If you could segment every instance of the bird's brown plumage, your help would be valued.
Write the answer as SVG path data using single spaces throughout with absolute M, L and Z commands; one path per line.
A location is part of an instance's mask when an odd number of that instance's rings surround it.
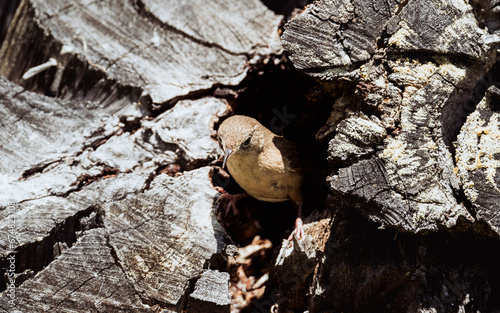
M 273 133 L 256 120 L 247 116 L 235 115 L 225 120 L 220 126 L 218 132 L 218 140 L 223 150 L 231 149 L 231 153 L 227 158 L 227 166 L 230 173 L 236 181 L 248 194 L 262 201 L 277 202 L 291 200 L 298 204 L 302 202 L 302 186 L 303 172 L 299 156 L 295 146 L 291 141 Z
M 262 201 L 277 202 L 291 200 L 297 205 L 298 213 L 295 230 L 289 238 L 290 241 L 295 232 L 300 240 L 304 235 L 303 224 L 301 216 L 302 208 L 302 192 L 303 170 L 301 161 L 294 144 L 290 141 L 273 133 L 256 120 L 247 116 L 235 115 L 225 120 L 220 126 L 218 132 L 218 141 L 225 154 L 223 167 L 226 163 L 229 171 L 239 185 L 250 195 Z M 230 199 L 228 210 L 239 199 L 245 195 L 230 195 L 224 191 L 222 197 Z

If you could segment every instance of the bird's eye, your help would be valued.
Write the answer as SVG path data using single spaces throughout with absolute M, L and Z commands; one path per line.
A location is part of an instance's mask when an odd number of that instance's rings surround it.
M 251 141 L 252 135 L 254 134 L 251 134 L 242 144 L 243 148 L 244 147 L 250 146 L 249 145 Z

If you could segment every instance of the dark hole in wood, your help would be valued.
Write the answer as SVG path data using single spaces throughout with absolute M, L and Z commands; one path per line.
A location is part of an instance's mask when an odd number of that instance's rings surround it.
M 255 70 L 243 84 L 245 89 L 232 103 L 234 113 L 254 117 L 270 130 L 295 142 L 306 166 L 306 175 L 304 185 L 304 217 L 314 210 L 321 210 L 325 208 L 326 195 L 330 192 L 326 182 L 326 177 L 329 173 L 326 160 L 327 142 L 320 143 L 315 140 L 315 134 L 328 118 L 333 100 L 331 96 L 321 92 L 321 86 L 313 79 L 296 71 L 285 57 L 278 61 L 272 60 L 261 68 Z M 238 201 L 239 216 L 229 215 L 226 225 L 233 239 L 239 244 L 244 245 L 249 244 L 253 237 L 248 235 L 255 233 L 272 241 L 275 246 L 279 246 L 286 232 L 293 229 L 297 211 L 290 201 L 279 203 L 264 202 L 248 197 Z M 229 193 L 239 193 L 244 191 L 231 179 L 225 188 Z M 260 229 L 250 230 L 252 222 L 260 225 Z
M 3 1 L 0 5 L 0 45 L 1 47 L 3 41 L 4 41 L 7 31 L 14 16 L 16 11 L 19 4 L 19 0 L 6 0 L 8 1 Z

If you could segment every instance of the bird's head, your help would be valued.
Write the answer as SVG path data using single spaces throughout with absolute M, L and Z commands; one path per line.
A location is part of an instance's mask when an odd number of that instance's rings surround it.
M 224 168 L 230 156 L 248 157 L 253 155 L 257 156 L 263 149 L 263 135 L 267 129 L 256 120 L 250 117 L 239 115 L 234 115 L 225 120 L 219 127 L 217 137 L 219 144 L 224 153 L 223 169 Z

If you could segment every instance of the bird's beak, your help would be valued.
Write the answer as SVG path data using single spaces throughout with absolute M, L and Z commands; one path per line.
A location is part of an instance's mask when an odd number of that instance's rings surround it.
M 227 148 L 224 153 L 224 158 L 222 168 L 225 168 L 225 165 L 229 156 L 232 154 L 232 150 L 229 148 Z

